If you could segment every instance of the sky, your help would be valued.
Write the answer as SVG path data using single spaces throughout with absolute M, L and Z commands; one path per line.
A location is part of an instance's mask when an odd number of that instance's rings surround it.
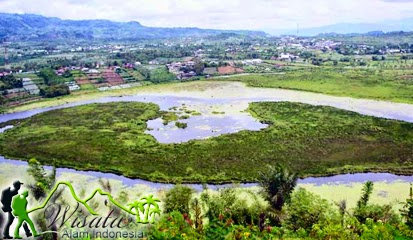
M 413 0 L 0 0 L 0 12 L 13 13 L 30 13 L 53 17 L 78 20 L 83 19 L 105 19 L 124 22 L 129 21 L 137 21 L 146 26 L 161 27 L 194 27 L 220 29 L 249 29 L 253 30 L 284 29 L 295 29 L 298 23 L 301 28 L 308 28 L 317 27 L 339 23 L 374 23 L 389 20 L 396 20 L 406 18 L 413 18 Z

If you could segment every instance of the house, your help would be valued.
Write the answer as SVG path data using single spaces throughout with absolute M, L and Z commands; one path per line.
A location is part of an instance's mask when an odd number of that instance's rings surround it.
M 90 69 L 86 72 L 89 74 L 96 74 L 100 73 L 99 70 L 95 69 Z
M 260 59 L 250 59 L 242 61 L 242 64 L 247 65 L 255 65 L 260 64 L 264 61 Z
M 159 65 L 160 64 L 159 61 L 155 60 L 149 61 L 149 64 L 152 65 Z
M 213 75 L 218 73 L 218 71 L 216 67 L 206 67 L 208 68 L 204 68 L 203 73 L 204 74 L 209 75 Z
M 7 90 L 7 94 L 11 94 L 18 93 L 26 92 L 27 91 L 23 88 L 12 88 L 14 89 L 9 89 Z
M 279 56 L 278 60 L 285 61 L 291 61 L 299 59 L 299 56 L 296 56 L 292 54 L 286 53 L 281 53 L 280 58 Z
M 75 82 L 66 82 L 65 84 L 68 86 L 70 91 L 74 91 L 79 90 L 81 89 L 79 85 Z
M 40 92 L 40 90 L 34 82 L 29 78 L 23 78 L 22 81 L 23 87 L 29 94 L 34 95 L 38 95 Z
M 238 68 L 231 66 L 226 66 L 224 67 L 218 67 L 218 70 L 219 74 L 226 74 L 243 73 L 244 71 L 244 70 L 240 68 Z

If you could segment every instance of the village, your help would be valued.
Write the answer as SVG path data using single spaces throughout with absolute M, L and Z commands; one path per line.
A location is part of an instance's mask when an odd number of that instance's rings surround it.
M 25 102 L 38 100 L 44 97 L 53 97 L 65 95 L 77 92 L 106 91 L 147 85 L 173 81 L 188 81 L 205 79 L 228 75 L 243 74 L 257 74 L 282 72 L 305 68 L 309 69 L 320 66 L 357 67 L 375 67 L 371 62 L 396 61 L 410 59 L 411 46 L 384 44 L 386 45 L 362 44 L 338 41 L 337 37 L 304 37 L 288 36 L 261 38 L 247 38 L 238 36 L 230 41 L 224 37 L 220 39 L 186 39 L 145 41 L 132 43 L 116 44 L 73 44 L 54 46 L 45 46 L 41 48 L 29 44 L 21 45 L 4 42 L 5 54 L 0 59 L 4 66 L 0 68 L 0 82 L 1 102 L 7 105 L 17 105 Z

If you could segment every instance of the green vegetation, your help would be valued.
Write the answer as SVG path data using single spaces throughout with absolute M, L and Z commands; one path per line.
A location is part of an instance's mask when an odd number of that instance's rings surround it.
M 172 112 L 163 112 L 162 115 L 163 124 L 166 125 L 167 125 L 171 122 L 173 121 L 177 121 L 179 117 L 178 116 L 176 113 Z
M 150 73 L 150 81 L 154 83 L 160 83 L 169 82 L 177 79 L 175 75 L 168 72 L 166 68 L 159 68 L 154 70 Z
M 67 95 L 70 94 L 69 88 L 67 85 L 63 84 L 58 84 L 60 85 L 53 85 L 46 88 L 40 90 L 40 95 L 46 97 L 46 98 L 50 98 Z
M 187 123 L 181 122 L 177 122 L 179 121 L 175 122 L 175 126 L 179 128 L 183 129 L 187 128 Z
M 212 114 L 225 114 L 225 112 L 216 111 L 212 111 Z
M 224 80 L 229 80 L 245 82 L 252 87 L 281 88 L 308 91 L 339 96 L 345 96 L 359 98 L 364 98 L 400 102 L 413 103 L 413 82 L 411 77 L 413 73 L 411 70 L 394 70 L 377 68 L 365 69 L 356 69 L 336 68 L 322 67 L 320 68 L 313 68 L 309 70 L 301 69 L 294 71 L 289 71 L 284 74 L 258 75 L 238 76 L 233 76 Z
M 273 209 L 280 211 L 286 202 L 290 202 L 290 196 L 297 183 L 298 175 L 291 173 L 279 165 L 275 167 L 271 166 L 268 166 L 268 171 L 260 175 L 259 182 L 265 193 L 265 198 L 270 204 Z
M 53 69 L 49 68 L 44 68 L 38 73 L 39 77 L 40 77 L 44 79 L 45 84 L 49 85 L 62 84 L 66 81 L 69 81 L 63 77 L 56 75 L 56 74 Z M 70 75 L 69 77 L 71 77 Z M 70 80 L 72 80 L 71 78 Z
M 0 91 L 7 90 L 7 89 L 20 88 L 23 86 L 22 81 L 22 80 L 17 78 L 13 75 L 7 75 L 5 76 L 1 76 L 0 79 Z
M 295 103 L 277 102 L 250 103 L 249 111 L 261 121 L 270 125 L 261 131 L 244 131 L 203 140 L 196 140 L 179 144 L 160 144 L 150 135 L 145 133 L 147 120 L 158 118 L 164 115 L 155 104 L 135 103 L 118 103 L 94 104 L 46 112 L 21 121 L 16 127 L 0 135 L 0 153 L 8 157 L 27 159 L 34 157 L 44 164 L 54 164 L 58 166 L 112 172 L 130 177 L 136 177 L 158 181 L 218 182 L 241 181 L 256 181 L 260 171 L 267 170 L 267 165 L 286 164 L 303 177 L 311 175 L 326 175 L 353 172 L 376 171 L 412 174 L 413 138 L 413 124 L 404 122 L 375 118 L 333 108 Z M 194 171 L 188 172 L 189 167 Z
M 158 222 L 150 228 L 151 239 L 344 239 L 412 239 L 413 235 L 411 223 L 409 217 L 402 219 L 401 215 L 406 216 L 405 211 L 394 211 L 386 205 L 371 205 L 368 200 L 374 185 L 370 182 L 365 183 L 360 199 L 362 205 L 354 208 L 347 208 L 345 198 L 339 203 L 334 203 L 325 199 L 302 188 L 294 189 L 294 185 L 287 193 L 283 188 L 290 183 L 290 177 L 275 177 L 279 183 L 274 188 L 274 192 L 283 193 L 278 196 L 291 199 L 277 211 L 271 204 L 272 199 L 268 199 L 265 187 L 255 191 L 245 189 L 227 188 L 221 189 L 216 192 L 205 189 L 199 194 L 191 194 L 191 189 L 187 187 L 177 186 L 167 191 L 165 200 L 167 207 L 171 195 L 175 195 L 180 192 L 185 192 L 185 197 L 175 201 L 186 208 L 168 209 Z M 275 176 L 296 175 L 283 167 L 279 166 L 269 170 L 267 176 Z M 275 218 L 276 222 L 271 221 Z
M 189 207 L 190 209 L 189 203 L 191 199 L 191 197 L 194 192 L 192 188 L 185 186 L 180 185 L 176 185 L 175 187 L 171 189 L 165 194 L 164 205 L 164 209 L 165 213 L 169 213 L 174 211 L 178 211 L 184 213 L 189 213 Z

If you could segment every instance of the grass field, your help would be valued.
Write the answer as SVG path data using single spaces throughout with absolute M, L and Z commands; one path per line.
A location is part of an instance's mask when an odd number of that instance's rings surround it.
M 245 76 L 235 76 L 224 79 L 230 81 L 239 81 L 247 83 L 250 87 L 279 88 L 290 89 L 314 92 L 338 96 L 346 96 L 350 97 L 372 99 L 408 103 L 413 103 L 413 70 L 389 70 L 367 69 L 358 69 L 330 68 L 324 67 L 322 68 L 313 68 L 310 70 L 288 71 L 284 74 L 274 75 L 261 75 L 257 74 Z
M 296 103 L 250 103 L 249 111 L 263 122 L 271 125 L 262 131 L 244 131 L 203 140 L 196 140 L 180 144 L 160 144 L 151 135 L 145 134 L 147 120 L 157 118 L 163 114 L 155 104 L 135 103 L 121 103 L 93 104 L 43 113 L 22 121 L 18 126 L 0 135 L 0 153 L 8 157 L 26 159 L 35 157 L 45 164 L 56 164 L 57 166 L 117 173 L 130 177 L 147 179 L 155 181 L 190 182 L 206 182 L 254 181 L 259 172 L 267 168 L 267 164 L 284 163 L 303 176 L 329 175 L 348 172 L 385 171 L 408 174 L 413 174 L 413 124 L 370 117 L 328 107 L 314 106 Z

